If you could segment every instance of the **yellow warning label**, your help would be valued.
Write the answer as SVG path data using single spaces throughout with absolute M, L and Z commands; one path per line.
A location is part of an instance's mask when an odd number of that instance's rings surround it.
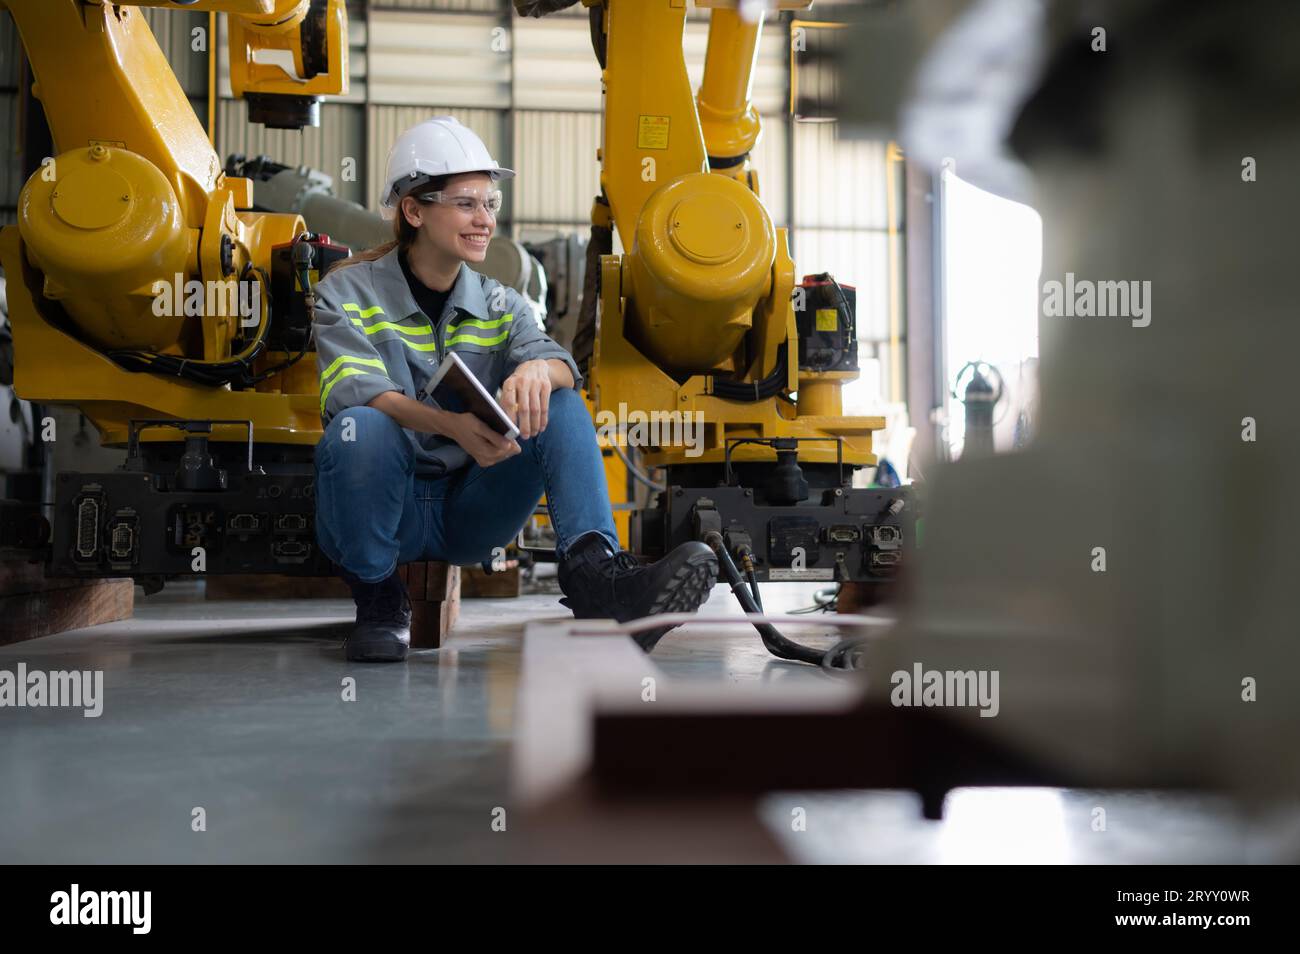
M 638 121 L 637 147 L 641 149 L 667 149 L 669 144 L 669 134 L 670 116 L 640 115 Z
M 815 316 L 815 325 L 817 331 L 833 332 L 838 330 L 838 313 L 836 309 L 830 308 L 817 309 Z

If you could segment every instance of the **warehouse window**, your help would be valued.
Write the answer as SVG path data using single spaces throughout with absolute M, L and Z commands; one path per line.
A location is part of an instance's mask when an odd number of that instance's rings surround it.
M 944 363 L 947 384 L 946 443 L 950 457 L 961 457 L 965 435 L 964 404 L 950 393 L 959 386 L 963 392 L 971 373 L 957 380 L 963 366 L 981 360 L 995 367 L 1005 383 L 1005 394 L 995 410 L 994 447 L 1001 452 L 1019 445 L 1032 430 L 1036 397 L 1038 282 L 1042 256 L 1042 222 L 1033 208 L 985 191 L 960 178 L 949 161 L 941 174 L 943 282 Z

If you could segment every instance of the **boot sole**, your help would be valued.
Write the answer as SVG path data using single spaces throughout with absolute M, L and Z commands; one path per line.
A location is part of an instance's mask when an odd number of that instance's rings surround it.
M 400 662 L 406 659 L 408 652 L 408 647 L 400 642 L 384 641 L 365 642 L 355 645 L 350 639 L 345 650 L 347 660 L 357 662 Z
M 647 615 L 694 612 L 707 601 L 717 580 L 718 564 L 715 556 L 709 551 L 692 558 L 677 569 L 672 579 L 671 588 L 653 603 Z M 668 626 L 637 633 L 632 639 L 646 652 L 650 652 L 660 639 L 675 627 Z

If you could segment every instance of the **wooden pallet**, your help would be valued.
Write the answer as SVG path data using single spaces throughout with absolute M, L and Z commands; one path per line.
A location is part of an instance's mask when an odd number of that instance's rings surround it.
M 466 598 L 515 598 L 521 596 L 522 575 L 516 561 L 511 561 L 514 565 L 490 574 L 484 571 L 481 566 L 470 566 L 461 568 L 461 597 Z
M 134 585 L 131 579 L 46 579 L 43 565 L 20 558 L 0 559 L 0 645 L 13 643 L 131 617 L 133 613 Z

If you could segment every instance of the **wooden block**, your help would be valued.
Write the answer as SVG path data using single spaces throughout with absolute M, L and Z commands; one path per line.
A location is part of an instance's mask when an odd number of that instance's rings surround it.
M 425 599 L 432 601 L 443 601 L 447 599 L 451 586 L 448 576 L 455 569 L 457 582 L 455 587 L 457 594 L 463 579 L 463 569 L 441 562 L 426 563 L 426 576 Z
M 411 649 L 439 648 L 449 636 L 458 618 L 460 598 L 460 568 L 443 563 L 425 564 L 412 564 L 421 568 L 412 575 L 422 577 L 427 581 L 421 599 L 413 588 L 410 592 L 412 612 Z M 430 580 L 433 585 L 431 589 L 427 584 Z
M 134 585 L 131 579 L 96 579 L 92 580 L 56 580 L 57 586 L 43 591 L 13 594 L 0 597 L 0 645 L 54 634 L 106 622 L 128 619 L 133 614 Z
M 461 596 L 465 598 L 515 598 L 521 596 L 522 574 L 517 564 L 504 570 L 488 574 L 479 566 L 461 568 Z

